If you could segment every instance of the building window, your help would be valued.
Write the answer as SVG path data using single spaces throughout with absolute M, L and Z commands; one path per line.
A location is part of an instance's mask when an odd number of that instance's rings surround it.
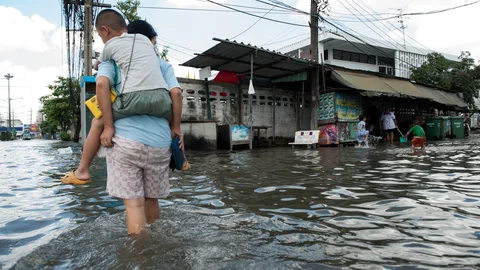
M 324 50 L 323 54 L 324 60 L 328 60 L 328 50 Z
M 369 55 L 360 53 L 345 51 L 339 50 L 335 50 L 334 48 L 333 53 L 333 59 L 340 60 L 355 62 L 362 63 L 366 63 L 375 65 L 376 63 L 376 57 L 372 55 Z
M 389 75 L 393 75 L 393 69 L 392 67 L 384 66 L 379 66 L 379 73 L 387 74 Z

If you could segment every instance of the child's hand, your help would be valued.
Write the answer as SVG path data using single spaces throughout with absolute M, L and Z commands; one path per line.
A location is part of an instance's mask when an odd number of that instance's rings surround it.
M 105 147 L 113 147 L 112 138 L 114 134 L 114 128 L 105 126 L 103 131 L 100 137 L 101 141 L 101 144 Z

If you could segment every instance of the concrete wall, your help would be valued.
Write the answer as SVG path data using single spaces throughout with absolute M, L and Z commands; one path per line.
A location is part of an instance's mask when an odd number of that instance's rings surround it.
M 275 106 L 275 115 L 276 122 L 275 129 L 276 137 L 293 138 L 296 130 L 297 132 L 296 110 L 300 112 L 300 119 L 303 126 L 308 127 L 310 119 L 310 109 L 309 96 L 305 95 L 305 109 L 296 108 L 297 104 L 301 104 L 301 93 L 302 85 L 298 82 L 298 89 L 288 91 L 280 89 L 275 89 L 275 101 L 273 90 L 269 88 L 255 87 L 256 94 L 255 94 L 252 107 L 254 119 L 253 126 L 269 126 L 267 137 L 273 137 L 273 111 Z M 248 85 L 242 85 L 240 90 L 238 85 L 209 82 L 210 100 L 212 119 L 219 125 L 239 123 L 239 121 L 244 124 L 248 125 L 249 114 L 248 95 Z M 183 91 L 183 106 L 182 121 L 208 121 L 205 82 L 200 80 L 182 79 L 178 78 Z M 310 92 L 309 89 L 305 89 L 305 93 Z M 242 111 L 241 116 L 241 120 L 239 114 L 240 110 Z M 263 131 L 261 137 L 265 136 Z M 239 90 L 241 96 L 239 99 Z
M 184 136 L 185 145 L 187 149 L 200 150 L 217 150 L 217 139 L 216 122 L 183 122 L 181 125 L 181 129 Z

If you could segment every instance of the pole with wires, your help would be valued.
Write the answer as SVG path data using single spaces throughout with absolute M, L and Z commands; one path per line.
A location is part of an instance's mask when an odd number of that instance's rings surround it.
M 318 123 L 318 110 L 317 106 L 319 93 L 319 53 L 318 49 L 319 45 L 318 38 L 318 31 L 319 33 L 318 24 L 319 19 L 318 12 L 318 0 L 311 0 L 310 25 L 311 29 L 310 33 L 311 37 L 311 46 L 310 50 L 311 58 L 316 64 L 312 71 L 311 86 L 311 120 L 310 129 L 312 130 L 317 129 Z
M 8 83 L 8 132 L 11 132 L 11 106 L 10 89 L 10 79 L 14 77 L 14 76 L 9 73 L 3 76 L 7 79 Z

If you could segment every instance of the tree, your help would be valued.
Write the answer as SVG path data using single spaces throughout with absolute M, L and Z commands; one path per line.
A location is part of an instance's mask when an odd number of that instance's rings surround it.
M 464 99 L 470 106 L 471 108 L 476 110 L 474 99 L 479 97 L 478 89 L 480 85 L 480 66 L 475 66 L 475 60 L 471 56 L 470 52 L 466 51 L 462 51 L 458 62 L 448 60 L 442 55 L 438 53 L 432 53 L 427 55 L 427 61 L 420 67 L 416 68 L 412 68 L 412 74 L 411 79 L 417 82 L 439 87 L 439 88 L 454 91 L 459 93 L 463 93 Z
M 45 116 L 45 122 L 41 128 L 46 132 L 55 133 L 59 125 L 61 131 L 66 132 L 70 129 L 73 123 L 75 129 L 73 141 L 77 142 L 79 141 L 79 137 L 81 125 L 80 116 L 80 88 L 78 80 L 69 78 L 60 77 L 52 84 L 47 87 L 53 92 L 49 95 L 40 97 L 40 101 L 43 107 L 41 111 Z
M 140 1 L 134 0 L 126 0 L 124 1 L 118 1 L 116 6 L 115 4 L 115 6 L 124 16 L 128 22 L 129 23 L 136 20 L 140 20 L 142 18 L 138 16 L 138 15 L 137 11 L 140 4 Z

